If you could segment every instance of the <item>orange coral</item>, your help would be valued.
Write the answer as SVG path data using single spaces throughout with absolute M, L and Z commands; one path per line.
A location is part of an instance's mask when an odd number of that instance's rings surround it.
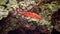
M 18 14 L 22 14 L 29 17 L 34 18 L 41 20 L 42 20 L 42 17 L 39 15 L 35 13 L 29 12 L 18 12 Z

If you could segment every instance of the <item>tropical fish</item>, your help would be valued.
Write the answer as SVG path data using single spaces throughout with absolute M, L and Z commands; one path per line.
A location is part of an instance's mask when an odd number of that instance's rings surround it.
M 29 12 L 18 12 L 18 14 L 22 14 L 28 17 L 35 18 L 41 20 L 43 19 L 41 16 L 35 13 Z

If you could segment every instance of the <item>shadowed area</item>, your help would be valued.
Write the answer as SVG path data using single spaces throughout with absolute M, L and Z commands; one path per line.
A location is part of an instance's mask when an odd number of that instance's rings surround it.
M 51 21 L 51 23 L 54 27 L 52 31 L 52 34 L 60 34 L 60 32 L 57 30 L 60 30 L 60 24 L 59 26 L 60 22 L 59 23 L 60 19 L 60 9 L 57 11 L 53 14 L 52 14 L 51 18 L 52 16 Z

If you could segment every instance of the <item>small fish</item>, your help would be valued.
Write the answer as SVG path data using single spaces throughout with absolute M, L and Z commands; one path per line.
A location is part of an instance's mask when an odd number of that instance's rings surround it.
M 18 12 L 18 14 L 22 14 L 28 17 L 35 18 L 41 20 L 43 19 L 41 16 L 35 13 L 29 12 Z

